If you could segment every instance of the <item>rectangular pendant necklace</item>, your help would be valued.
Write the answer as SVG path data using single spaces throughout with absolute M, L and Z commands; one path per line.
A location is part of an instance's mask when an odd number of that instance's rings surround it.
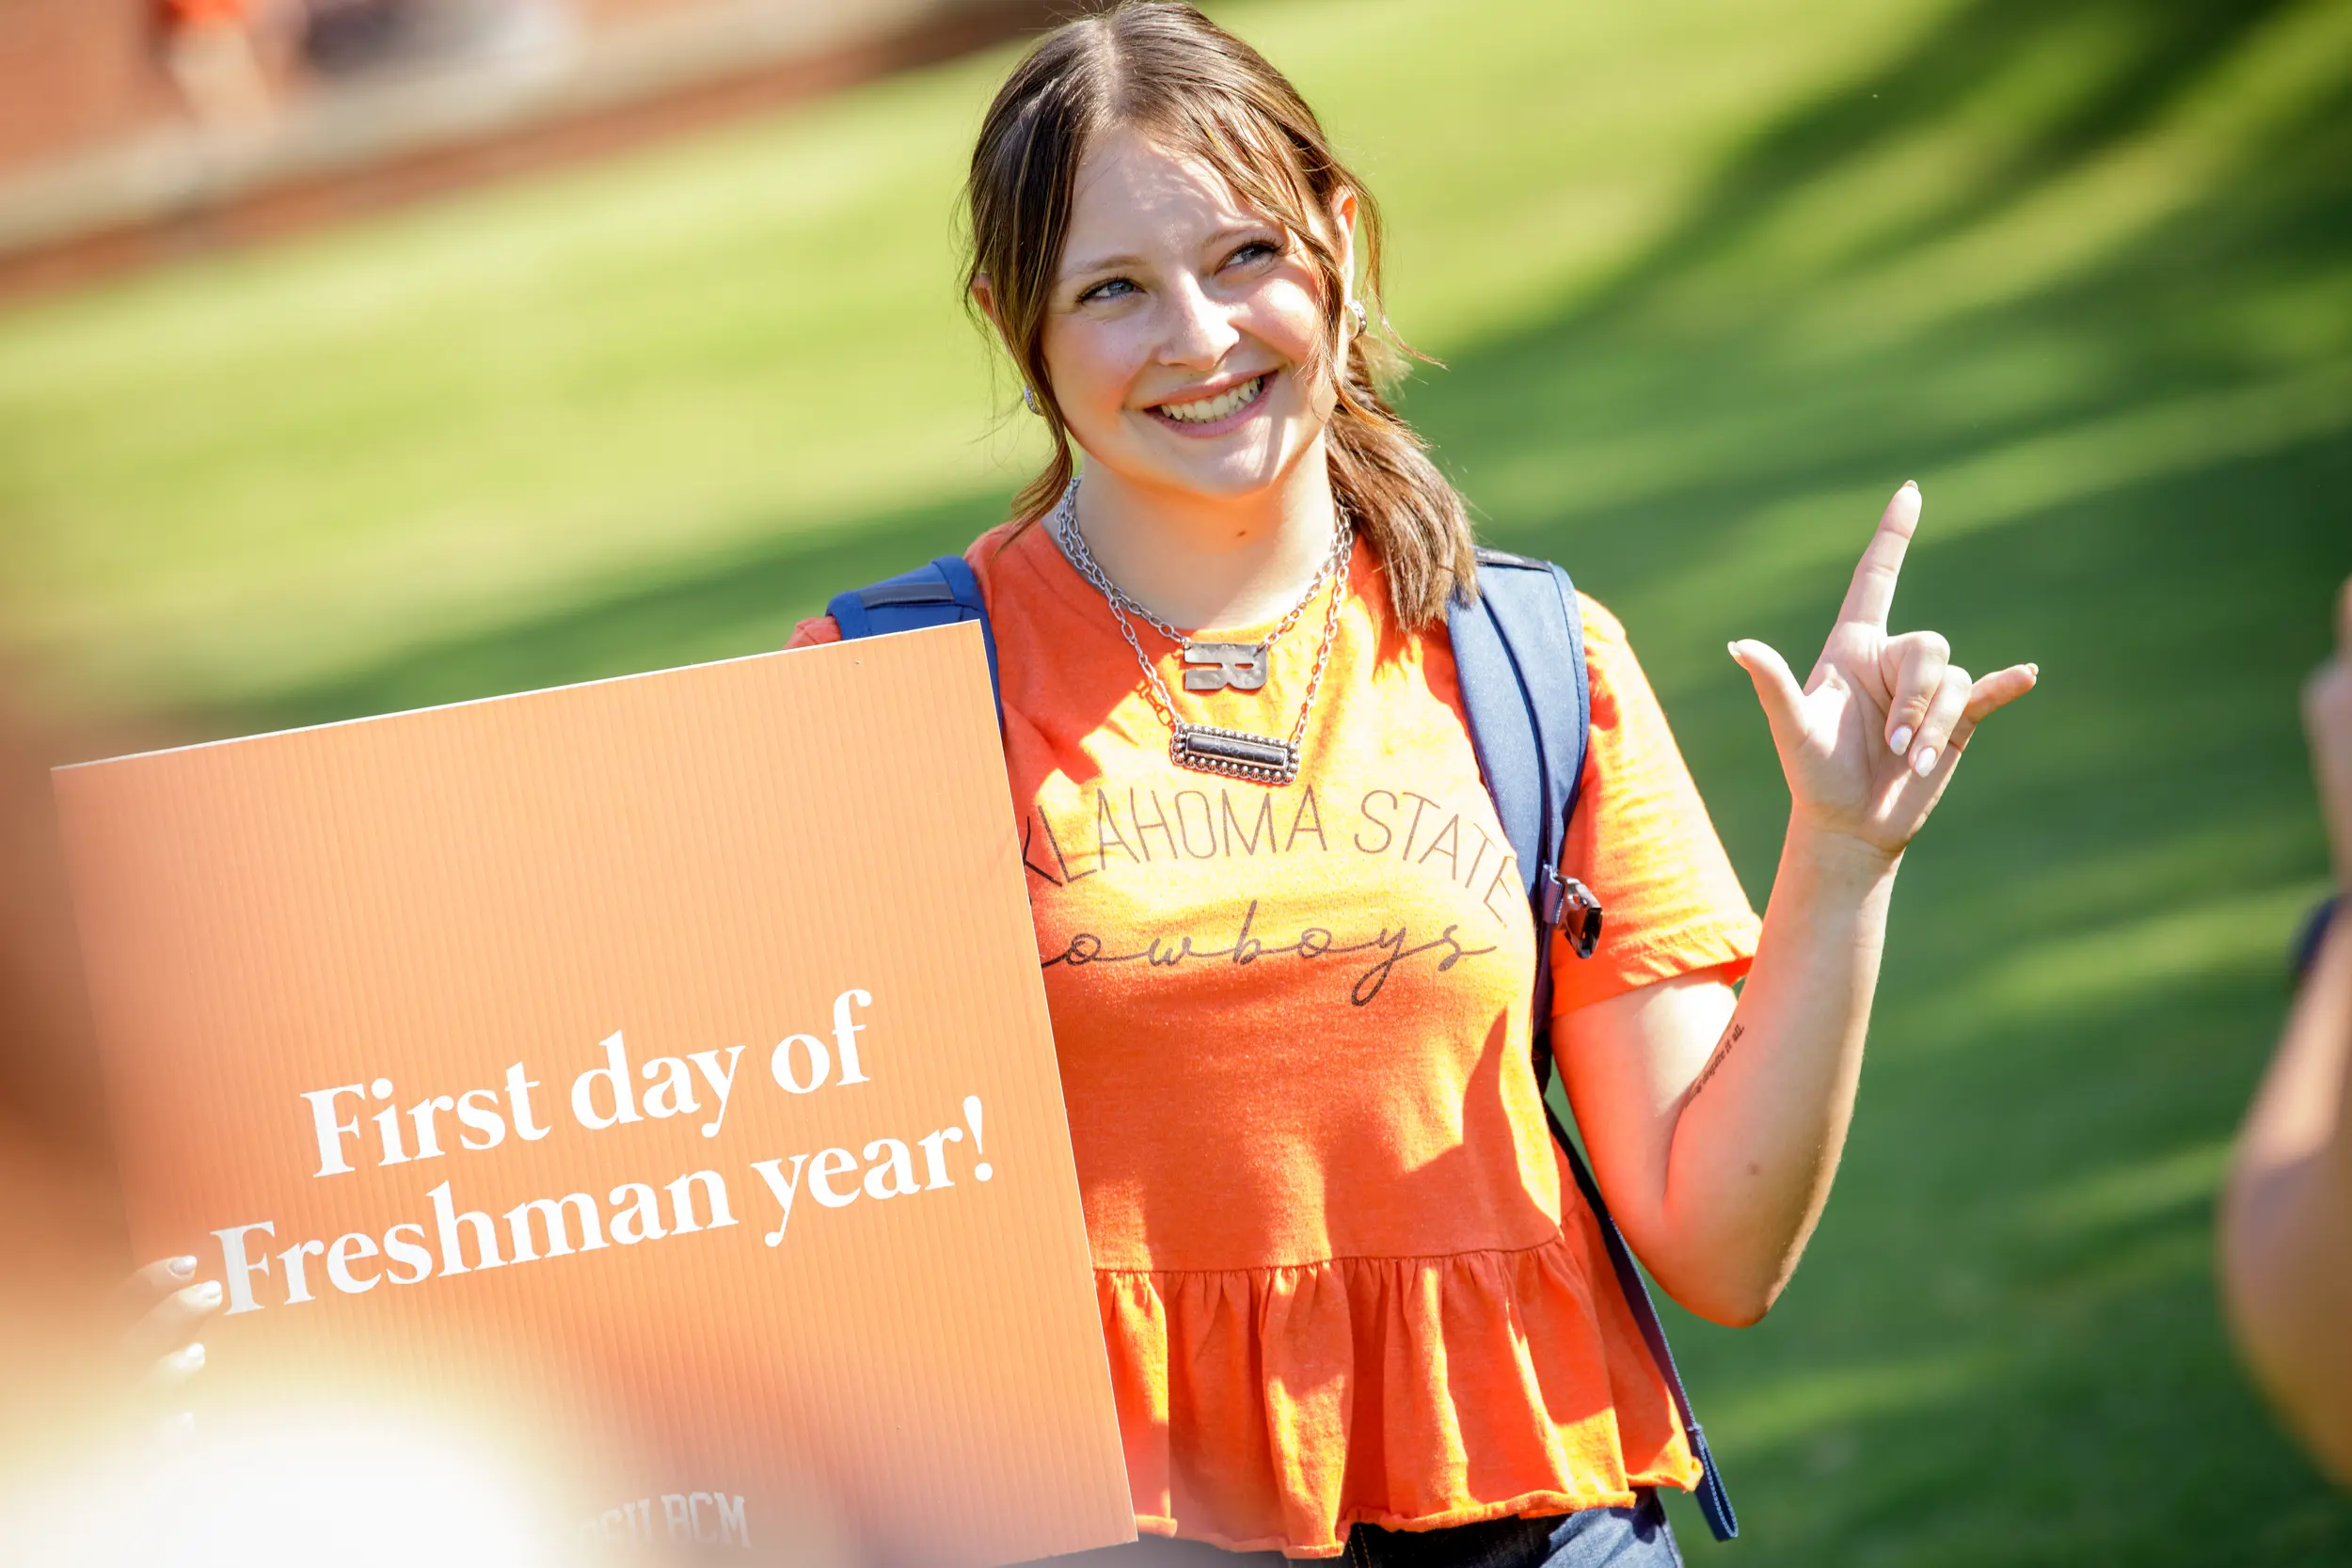
M 1295 742 L 1179 720 L 1172 722 L 1169 757 L 1178 767 L 1274 785 L 1287 785 L 1295 781 L 1299 767 L 1300 750 Z

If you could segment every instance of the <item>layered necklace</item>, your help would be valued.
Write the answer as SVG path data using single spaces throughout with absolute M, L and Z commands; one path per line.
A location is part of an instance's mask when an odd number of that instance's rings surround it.
M 1169 756 L 1178 767 L 1274 785 L 1291 784 L 1298 771 L 1301 742 L 1323 681 L 1345 593 L 1353 528 L 1343 513 L 1336 524 L 1330 551 L 1298 600 L 1259 643 L 1195 641 L 1156 616 L 1122 590 L 1093 558 L 1077 525 L 1075 501 L 1079 482 L 1073 478 L 1051 515 L 1049 527 L 1072 564 L 1105 599 L 1120 630 L 1140 665 L 1154 710 L 1170 730 Z M 1287 738 L 1196 723 L 1177 716 L 1170 692 L 1152 659 L 1144 653 L 1130 615 L 1142 621 L 1183 650 L 1185 689 L 1195 692 L 1223 689 L 1256 692 L 1267 684 L 1272 646 L 1297 623 L 1327 581 L 1331 587 L 1322 634 L 1303 702 Z

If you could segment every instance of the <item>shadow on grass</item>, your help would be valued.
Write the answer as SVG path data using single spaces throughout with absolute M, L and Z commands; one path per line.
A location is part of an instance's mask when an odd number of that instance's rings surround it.
M 2040 661 L 2044 688 L 1991 726 L 1905 869 L 1862 1105 L 1835 1202 L 1788 1297 L 1764 1326 L 1737 1336 L 1685 1320 L 1677 1341 L 1750 1525 L 1739 1561 L 1932 1564 L 2352 1560 L 2352 1515 L 2279 1435 L 2234 1368 L 2214 1308 L 2209 1204 L 2224 1148 L 2281 1018 L 2283 942 L 2325 867 L 2296 715 L 2296 683 L 2325 649 L 2331 587 L 2352 570 L 2352 382 L 2339 317 L 2308 302 L 2352 288 L 2352 73 L 2171 215 L 2093 262 L 1989 307 L 1847 342 L 1796 341 L 1785 324 L 1885 260 L 2067 179 L 2203 87 L 2280 7 L 2084 4 L 1962 7 L 1909 55 L 1764 132 L 1680 225 L 1595 295 L 1414 387 L 1411 411 L 1473 493 L 1492 475 L 1501 541 L 1563 560 L 1628 619 L 1750 889 L 1768 887 L 1786 802 L 1751 694 L 1720 650 L 1726 635 L 1759 635 L 1809 661 L 1883 496 L 1915 474 L 1930 498 L 1897 619 L 1950 632 L 1963 662 Z M 1745 244 L 1804 195 L 1961 106 L 1996 74 L 2084 37 L 2076 89 L 1999 161 L 1907 223 L 1777 296 L 1724 299 Z M 2188 440 L 2097 451 L 2100 422 L 2171 409 Z M 2265 386 L 2315 388 L 2222 436 L 2228 399 Z M 1688 441 L 1689 462 L 1628 460 L 1662 435 Z M 2293 346 L 2257 350 L 2245 328 L 2269 311 Z M 2086 1187 L 2120 1193 L 2105 1212 L 2062 1219 Z M 1715 1555 L 1684 1510 L 1690 1556 Z
M 1780 214 L 1790 198 L 1864 163 L 1901 139 L 1934 130 L 1977 103 L 2004 79 L 2037 67 L 2074 68 L 2074 90 L 2036 118 L 2029 103 L 2005 118 L 2006 132 L 2022 133 L 2004 155 L 1984 161 L 1912 218 L 1849 260 L 1849 268 L 1864 266 L 1894 250 L 1932 241 L 2033 196 L 2087 161 L 2152 128 L 2239 48 L 2296 5 L 2288 0 L 1979 0 L 1954 8 L 1903 54 L 1859 80 L 1782 119 L 1728 163 L 1677 227 L 1587 303 L 1587 316 L 1606 315 L 1695 265 L 1737 251 L 1741 241 Z
M 2209 1202 L 2219 1157 L 2281 1016 L 2278 953 L 2325 863 L 2294 711 L 2297 677 L 2323 651 L 2330 586 L 2352 569 L 2352 358 L 2330 298 L 2352 287 L 2352 67 L 2306 113 L 2110 253 L 1964 315 L 1922 311 L 1922 326 L 1820 343 L 1794 340 L 1784 325 L 1871 269 L 2050 188 L 2160 120 L 2289 8 L 2274 4 L 1989 0 L 1957 8 L 1902 57 L 1765 129 L 1672 230 L 1598 292 L 1414 385 L 1409 406 L 1507 545 L 1555 555 L 1629 620 L 1749 888 L 1765 891 L 1787 806 L 1753 698 L 1719 650 L 1727 635 L 1766 636 L 1801 664 L 1817 646 L 1880 499 L 1915 474 L 1931 499 L 1897 616 L 1950 632 L 1964 662 L 2040 661 L 2044 689 L 1990 727 L 1906 869 L 1861 1110 L 1836 1201 L 1789 1298 L 1765 1325 L 1739 1336 L 1686 1323 L 1679 1342 L 1750 1525 L 1746 1562 L 1935 1564 L 2352 1560 L 2352 1517 L 2276 1434 L 2232 1364 L 2211 1301 Z M 958 547 L 1001 515 L 993 494 L 851 522 L 619 590 L 604 601 L 423 651 L 230 717 L 222 726 L 319 721 L 774 647 L 831 593 Z M 2056 62 L 2072 85 L 2017 121 L 2011 147 L 1893 230 L 1801 280 L 1745 301 L 1708 294 L 1760 231 L 1812 190 L 1962 111 L 2015 70 Z M 2281 418 L 2227 416 L 2232 397 L 2269 389 Z M 2111 421 L 2171 411 L 2117 450 Z

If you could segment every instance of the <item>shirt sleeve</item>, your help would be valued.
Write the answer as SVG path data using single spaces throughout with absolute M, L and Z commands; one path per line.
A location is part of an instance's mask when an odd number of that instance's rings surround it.
M 837 622 L 830 615 L 820 615 L 799 622 L 793 634 L 785 646 L 787 650 L 833 643 L 843 641 Z
M 1579 959 L 1563 937 L 1554 937 L 1554 1017 L 1645 985 L 1716 968 L 1731 980 L 1744 974 L 1755 954 L 1760 923 L 1739 881 L 1668 726 L 1665 716 L 1616 619 L 1593 599 L 1580 595 L 1591 695 L 1590 738 L 1578 803 L 1563 856 L 1562 874 L 1583 881 L 1604 907 L 1601 935 L 1592 958 Z

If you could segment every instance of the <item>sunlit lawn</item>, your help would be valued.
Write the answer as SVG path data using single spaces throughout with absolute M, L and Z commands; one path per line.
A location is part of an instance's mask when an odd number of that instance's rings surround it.
M 1560 558 L 1629 621 L 1754 895 L 1766 893 L 1784 802 L 1762 727 L 1724 641 L 1756 634 L 1808 657 L 1883 494 L 1915 476 L 1929 499 L 1898 616 L 1947 630 L 1965 663 L 2039 659 L 2044 689 L 1988 731 L 1905 874 L 1863 1106 L 1836 1201 L 1791 1294 L 1757 1330 L 1680 1329 L 1687 1368 L 1750 1528 L 1739 1560 L 1768 1564 L 2352 1561 L 2352 1509 L 2331 1499 L 2245 1391 L 2220 1336 L 2210 1285 L 2210 1207 L 2228 1136 L 2280 1016 L 2282 944 L 2324 875 L 2295 721 L 2294 685 L 2323 650 L 2328 593 L 2352 557 L 2352 6 L 2106 0 L 1601 6 L 1290 0 L 1224 12 L 1295 72 L 1374 180 L 1394 225 L 1393 316 L 1449 366 L 1417 379 L 1407 401 L 1502 544 Z M 215 731 L 366 712 L 771 646 L 831 592 L 956 545 L 995 518 L 1027 449 L 952 292 L 953 183 L 999 54 L 599 167 L 0 314 L 0 528 L 17 623 L 107 701 L 176 702 Z

